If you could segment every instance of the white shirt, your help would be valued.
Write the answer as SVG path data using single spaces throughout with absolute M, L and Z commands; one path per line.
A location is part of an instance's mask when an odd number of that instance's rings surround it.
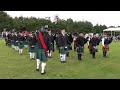
M 105 38 L 102 38 L 102 46 L 104 46 L 104 44 Z

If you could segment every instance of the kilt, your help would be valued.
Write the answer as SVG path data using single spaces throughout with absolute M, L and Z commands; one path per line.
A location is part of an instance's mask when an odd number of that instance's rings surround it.
M 14 46 L 18 46 L 18 42 L 14 41 Z
M 104 45 L 106 46 L 102 47 L 102 49 L 105 53 L 105 51 L 109 51 L 109 45 Z
M 84 49 L 85 48 L 80 46 L 76 48 L 77 50 L 77 54 L 82 54 Z
M 11 40 L 9 39 L 8 38 L 7 43 L 10 47 L 11 45 Z
M 93 46 L 92 51 L 93 52 L 97 52 L 98 50 L 97 46 Z
M 28 40 L 24 41 L 24 45 L 28 45 L 28 41 L 26 41 Z
M 19 49 L 23 49 L 24 48 L 24 44 L 25 43 L 22 42 L 18 43 L 18 45 Z
M 59 48 L 60 52 L 60 54 L 67 54 L 68 50 L 68 47 L 66 46 L 61 47 Z
M 88 49 L 92 49 L 92 45 L 90 43 L 88 46 Z
M 11 45 L 14 45 L 14 41 L 11 41 Z
M 34 46 L 29 46 L 29 52 L 33 52 L 32 53 L 36 51 L 36 47 Z
M 44 62 L 47 62 L 48 60 L 46 56 L 46 53 L 44 49 L 37 49 L 36 52 L 36 58 Z
M 53 43 L 52 45 L 51 43 L 50 50 L 53 51 L 54 47 Z

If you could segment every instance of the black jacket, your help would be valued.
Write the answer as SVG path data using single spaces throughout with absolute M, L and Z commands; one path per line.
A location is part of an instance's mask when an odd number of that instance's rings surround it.
M 67 39 L 66 34 L 64 37 L 63 34 L 59 34 L 58 39 L 58 45 L 59 47 L 63 47 L 63 46 L 67 45 Z
M 31 46 L 35 46 L 37 42 L 36 37 L 34 36 L 32 37 L 28 37 L 28 45 Z
M 50 50 L 51 42 L 50 36 L 47 34 L 42 34 L 44 41 L 47 47 L 47 50 Z M 44 49 L 40 40 L 40 38 L 37 38 L 37 45 L 38 49 Z M 37 32 L 37 37 L 39 37 L 38 34 Z
M 80 46 L 85 46 L 83 45 L 87 43 L 87 39 L 86 39 L 83 37 L 80 36 L 76 38 L 75 42 L 77 47 Z
M 99 45 L 100 41 L 100 40 L 97 39 L 99 38 L 92 38 L 89 42 L 92 46 L 96 46 Z

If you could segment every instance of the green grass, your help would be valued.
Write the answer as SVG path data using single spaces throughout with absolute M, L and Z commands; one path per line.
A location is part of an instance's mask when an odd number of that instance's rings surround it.
M 70 51 L 70 57 L 67 57 L 67 63 L 63 64 L 60 61 L 59 54 L 57 50 L 53 53 L 53 58 L 49 59 L 47 63 L 46 69 L 46 73 L 45 75 L 41 75 L 40 72 L 36 72 L 36 61 L 34 60 L 30 61 L 28 57 L 28 49 L 24 49 L 24 53 L 23 55 L 19 55 L 15 50 L 10 47 L 5 46 L 5 44 L 4 40 L 0 39 L 0 79 L 120 79 L 120 56 L 119 52 L 120 50 L 119 45 L 120 47 L 120 42 L 112 43 L 110 46 L 110 50 L 108 53 L 108 58 L 103 58 L 102 56 L 101 43 L 99 46 L 99 51 L 96 55 L 96 59 L 92 59 L 87 47 L 87 45 L 85 45 L 85 50 L 82 58 L 84 59 L 82 61 L 78 61 L 77 59 L 77 55 L 75 51 Z

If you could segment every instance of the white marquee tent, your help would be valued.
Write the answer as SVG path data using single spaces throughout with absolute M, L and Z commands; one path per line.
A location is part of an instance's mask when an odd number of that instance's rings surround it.
M 115 37 L 115 32 L 120 32 L 120 27 L 116 27 L 118 28 L 112 28 L 104 29 L 103 32 L 103 36 L 105 32 L 111 32 L 111 37 L 113 34 L 113 32 Z

